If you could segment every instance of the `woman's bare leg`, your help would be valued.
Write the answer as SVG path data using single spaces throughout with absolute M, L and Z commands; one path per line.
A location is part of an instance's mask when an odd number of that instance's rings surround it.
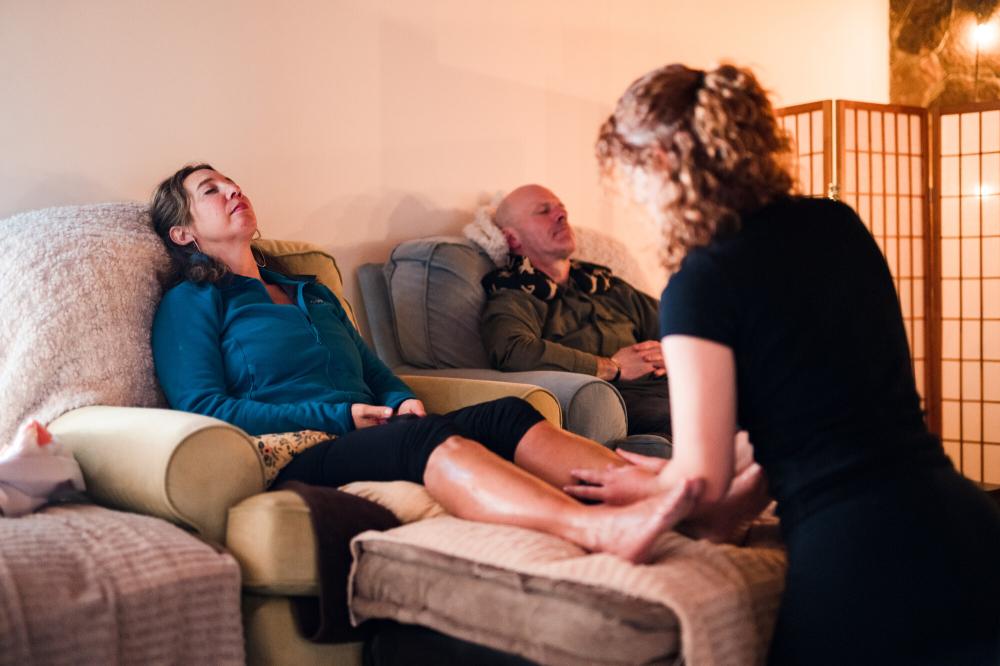
M 559 489 L 577 482 L 570 473 L 571 469 L 589 468 L 604 469 L 609 465 L 621 466 L 628 463 L 610 449 L 598 443 L 555 426 L 547 421 L 541 421 L 530 428 L 521 439 L 514 453 L 514 463 L 539 478 Z
M 646 561 L 656 537 L 685 517 L 695 503 L 698 484 L 686 483 L 670 491 L 624 507 L 585 506 L 525 470 L 501 458 L 476 442 L 453 435 L 436 448 L 430 456 L 424 474 L 424 483 L 428 491 L 450 514 L 467 519 L 531 528 L 567 539 L 590 551 L 609 552 L 634 562 Z

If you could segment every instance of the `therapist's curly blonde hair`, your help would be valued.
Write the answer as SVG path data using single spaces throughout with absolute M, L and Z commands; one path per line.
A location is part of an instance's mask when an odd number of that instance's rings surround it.
M 791 144 L 779 125 L 765 91 L 750 71 L 727 64 L 709 71 L 695 70 L 675 63 L 653 71 L 634 82 L 618 101 L 614 112 L 601 128 L 595 150 L 603 175 L 628 186 L 635 201 L 645 204 L 662 235 L 661 259 L 668 272 L 676 271 L 689 249 L 708 244 L 717 235 L 738 231 L 742 214 L 758 208 L 793 189 L 793 181 L 787 168 Z

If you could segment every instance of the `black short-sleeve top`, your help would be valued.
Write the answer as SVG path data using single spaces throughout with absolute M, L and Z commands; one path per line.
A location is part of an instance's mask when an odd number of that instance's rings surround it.
M 914 381 L 907 339 L 894 283 L 885 260 L 874 239 L 853 210 L 835 201 L 788 197 L 743 216 L 741 230 L 690 252 L 664 289 L 660 308 L 662 336 L 685 334 L 714 341 L 732 348 L 736 364 L 739 425 L 748 430 L 757 458 L 768 474 L 772 495 L 781 502 L 851 476 L 910 460 L 944 461 L 939 440 L 927 431 Z

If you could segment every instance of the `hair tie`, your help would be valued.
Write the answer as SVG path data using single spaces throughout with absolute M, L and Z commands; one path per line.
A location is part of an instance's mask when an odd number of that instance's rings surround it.
M 691 105 L 697 104 L 699 91 L 705 87 L 706 77 L 706 72 L 703 70 L 696 70 L 692 73 L 696 74 L 689 89 L 689 93 L 691 101 Z

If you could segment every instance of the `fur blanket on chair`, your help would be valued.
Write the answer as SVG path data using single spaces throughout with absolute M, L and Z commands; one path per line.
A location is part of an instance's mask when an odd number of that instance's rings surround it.
M 149 342 L 150 328 L 168 266 L 168 255 L 151 228 L 144 206 L 136 202 L 53 208 L 27 212 L 0 221 L 0 247 L 4 250 L 0 267 L 0 363 L 0 442 L 12 441 L 19 423 L 33 417 L 45 424 L 69 410 L 86 405 L 160 406 L 164 404 L 155 379 Z

